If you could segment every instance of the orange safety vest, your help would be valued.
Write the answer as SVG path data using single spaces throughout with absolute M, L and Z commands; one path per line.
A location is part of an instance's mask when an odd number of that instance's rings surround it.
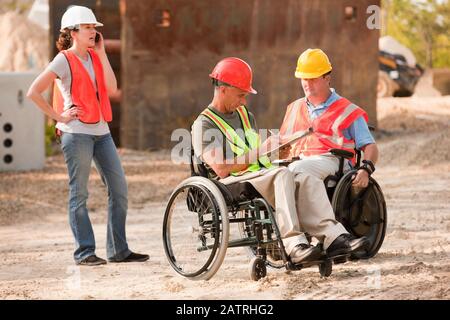
M 73 104 L 84 111 L 84 115 L 79 117 L 79 121 L 88 124 L 94 124 L 100 122 L 100 113 L 106 122 L 112 122 L 112 111 L 110 102 L 105 83 L 103 67 L 100 59 L 93 49 L 88 49 L 88 53 L 91 57 L 95 74 L 97 87 L 97 93 L 92 80 L 87 71 L 77 56 L 72 52 L 67 50 L 61 51 L 68 61 L 72 78 L 71 87 L 71 95 Z M 55 80 L 53 94 L 53 107 L 56 112 L 60 114 L 64 111 L 64 102 L 60 91 Z
M 289 135 L 299 131 L 304 131 L 313 128 L 313 133 L 305 138 L 300 140 L 292 146 L 291 153 L 291 157 L 297 157 L 301 154 L 305 156 L 310 156 L 328 153 L 330 149 L 336 148 L 348 151 L 355 155 L 355 141 L 346 139 L 342 131 L 347 129 L 355 120 L 361 116 L 368 122 L 368 115 L 363 109 L 353 104 L 345 98 L 341 98 L 328 107 L 319 117 L 311 121 L 307 107 L 306 100 L 302 98 L 290 104 L 287 109 L 280 132 L 281 135 Z

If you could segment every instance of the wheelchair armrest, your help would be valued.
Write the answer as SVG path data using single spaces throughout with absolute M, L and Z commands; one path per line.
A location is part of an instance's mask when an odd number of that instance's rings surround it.
M 329 152 L 334 155 L 338 157 L 341 157 L 347 159 L 352 159 L 354 155 L 351 152 L 339 149 L 330 149 Z

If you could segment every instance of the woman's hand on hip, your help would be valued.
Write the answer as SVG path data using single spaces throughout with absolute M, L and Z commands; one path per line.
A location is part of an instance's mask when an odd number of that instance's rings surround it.
M 81 108 L 74 106 L 76 107 L 73 107 L 64 111 L 61 115 L 61 117 L 58 121 L 62 123 L 68 123 L 71 121 L 76 120 L 81 116 L 84 114 Z

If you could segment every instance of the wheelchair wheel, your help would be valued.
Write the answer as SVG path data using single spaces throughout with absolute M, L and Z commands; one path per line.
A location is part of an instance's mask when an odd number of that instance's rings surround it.
M 179 184 L 169 199 L 166 209 L 163 224 L 163 241 L 165 252 L 169 262 L 176 272 L 192 280 L 208 280 L 217 272 L 222 263 L 225 256 L 228 244 L 229 232 L 228 209 L 222 194 L 213 182 L 203 177 L 191 177 Z
M 271 267 L 277 269 L 283 268 L 285 265 L 282 259 L 281 250 L 278 243 L 273 243 L 266 246 L 266 251 L 267 257 L 266 264 Z M 239 233 L 242 239 L 243 238 L 251 237 L 255 236 L 252 226 L 251 222 L 244 222 L 238 224 Z M 250 210 L 243 210 L 238 213 L 240 218 L 247 218 L 256 219 L 255 213 Z M 256 257 L 256 246 L 250 246 L 244 247 L 250 259 Z M 275 233 L 270 229 L 264 228 L 263 232 L 265 239 L 275 239 Z M 268 214 L 264 212 L 265 215 Z
M 357 237 L 366 236 L 370 242 L 369 246 L 365 250 L 353 254 L 353 258 L 360 259 L 367 259 L 375 256 L 382 244 L 385 236 L 387 221 L 387 216 L 385 200 L 381 189 L 376 181 L 371 176 L 367 188 L 358 191 L 352 188 L 352 176 L 356 173 L 356 169 L 344 175 L 336 187 L 332 200 L 332 204 L 335 214 L 337 220 L 342 223 L 347 230 Z
M 266 264 L 261 258 L 255 257 L 251 260 L 250 265 L 250 278 L 255 281 L 257 281 L 262 278 L 266 277 L 267 273 Z
M 319 272 L 322 277 L 329 277 L 332 273 L 332 265 L 333 265 L 331 260 L 327 259 L 325 261 L 319 264 Z

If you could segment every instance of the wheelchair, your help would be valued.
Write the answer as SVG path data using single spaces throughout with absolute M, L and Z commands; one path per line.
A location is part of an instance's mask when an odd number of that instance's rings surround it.
M 318 265 L 321 277 L 331 276 L 333 263 L 343 263 L 349 260 L 368 259 L 376 255 L 384 240 L 387 221 L 386 205 L 383 194 L 377 182 L 371 176 L 367 188 L 355 192 L 351 185 L 356 169 L 344 172 L 344 161 L 353 157 L 352 153 L 337 148 L 329 151 L 340 159 L 339 170 L 333 175 L 327 177 L 324 182 L 326 189 L 337 219 L 349 232 L 357 237 L 367 236 L 369 244 L 363 250 L 338 257 L 328 258 L 323 250 L 322 258 L 317 261 L 294 264 L 285 250 L 274 215 L 274 210 L 249 182 L 239 182 L 229 185 L 224 185 L 219 181 L 208 178 L 208 172 L 205 165 L 196 158 L 191 146 L 190 155 L 191 177 L 181 182 L 171 194 L 165 212 L 163 223 L 163 243 L 166 256 L 170 264 L 178 274 L 192 280 L 207 280 L 214 276 L 222 264 L 228 248 L 245 247 L 251 259 L 249 269 L 250 278 L 256 281 L 266 276 L 268 267 L 293 271 Z M 241 239 L 230 239 L 230 224 L 237 224 Z M 361 153 L 358 150 L 355 168 L 359 168 Z

